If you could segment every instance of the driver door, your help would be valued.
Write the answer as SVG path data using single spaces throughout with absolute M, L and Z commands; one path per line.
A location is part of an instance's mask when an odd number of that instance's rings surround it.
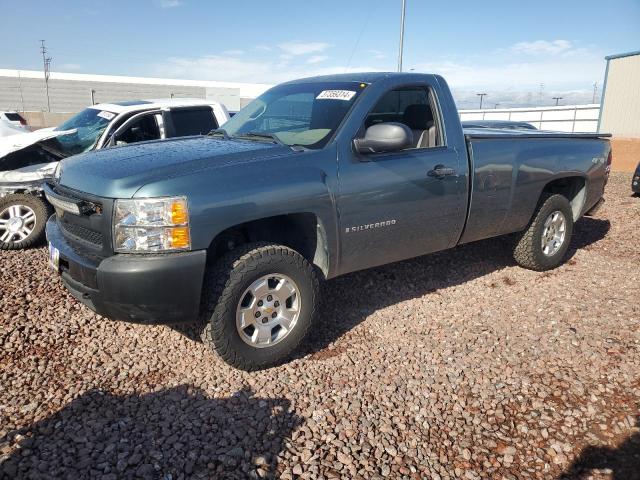
M 445 144 L 434 91 L 427 85 L 418 85 L 389 91 L 382 95 L 377 104 L 369 113 L 360 131 L 359 136 L 372 124 L 384 122 L 398 122 L 407 125 L 414 135 L 414 145 L 401 151 L 363 155 L 351 149 L 349 158 L 340 159 L 340 192 L 338 202 L 340 216 L 342 273 L 366 268 L 409 258 L 448 248 L 454 245 L 463 227 L 466 212 L 465 177 L 458 177 L 461 160 L 456 150 Z M 433 136 L 431 140 L 425 140 L 424 134 Z M 448 172 L 445 176 L 435 175 L 442 171 Z

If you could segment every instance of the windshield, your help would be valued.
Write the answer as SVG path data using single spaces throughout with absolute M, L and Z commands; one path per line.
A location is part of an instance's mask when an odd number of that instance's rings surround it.
M 315 82 L 286 84 L 272 88 L 246 106 L 222 126 L 230 137 L 247 135 L 247 139 L 257 135 L 272 135 L 286 145 L 298 145 L 310 148 L 322 148 L 329 140 L 366 85 L 358 82 Z
M 114 113 L 93 108 L 87 108 L 54 129 L 55 131 L 76 130 L 70 134 L 58 137 L 54 140 L 55 148 L 65 155 L 68 156 L 85 152 L 93 148 L 110 121 L 117 115 Z

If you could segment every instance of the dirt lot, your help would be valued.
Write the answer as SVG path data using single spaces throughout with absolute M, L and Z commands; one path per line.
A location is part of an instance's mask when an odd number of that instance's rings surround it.
M 559 269 L 541 274 L 516 267 L 503 240 L 485 241 L 442 253 L 343 277 L 325 285 L 326 301 L 314 337 L 297 358 L 280 367 L 252 374 L 232 370 L 183 330 L 116 323 L 98 317 L 69 297 L 46 265 L 46 248 L 20 252 L 0 252 L 0 476 L 4 478 L 259 478 L 510 478 L 640 478 L 640 296 L 640 198 L 630 197 L 630 174 L 614 174 L 607 188 L 607 202 L 596 218 L 583 219 L 576 227 L 569 261 Z

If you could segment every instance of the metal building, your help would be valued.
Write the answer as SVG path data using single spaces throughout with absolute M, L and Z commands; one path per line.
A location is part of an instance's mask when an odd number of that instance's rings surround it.
M 49 80 L 49 101 L 51 112 L 76 112 L 93 103 L 99 103 L 135 99 L 180 97 L 203 98 L 219 101 L 225 104 L 229 110 L 236 111 L 271 86 L 263 84 L 185 80 L 65 73 L 51 72 Z M 0 69 L 0 110 L 35 111 L 47 111 L 47 101 L 43 73 L 39 71 L 13 70 Z
M 629 53 L 607 56 L 607 62 L 602 100 L 602 105 L 598 127 L 600 132 L 612 133 L 616 137 L 640 138 L 640 50 Z

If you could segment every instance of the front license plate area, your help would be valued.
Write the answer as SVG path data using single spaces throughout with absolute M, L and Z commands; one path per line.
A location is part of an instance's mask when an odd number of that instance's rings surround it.
M 57 273 L 59 272 L 59 250 L 51 245 L 50 243 L 49 245 L 49 264 L 52 269 Z

